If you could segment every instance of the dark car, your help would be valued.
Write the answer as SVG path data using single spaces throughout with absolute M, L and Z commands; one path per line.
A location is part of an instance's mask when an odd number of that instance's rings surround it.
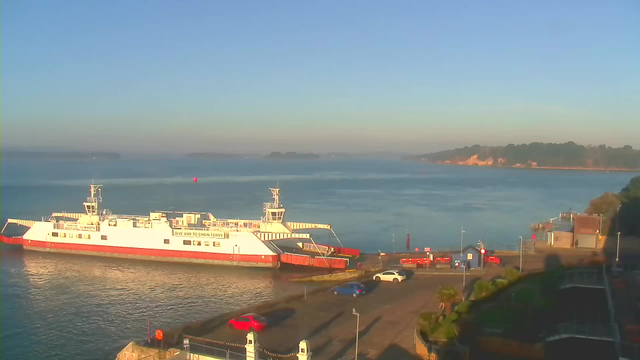
M 256 332 L 264 330 L 267 326 L 267 320 L 263 317 L 256 314 L 247 314 L 240 316 L 233 319 L 228 322 L 228 327 L 230 328 L 248 331 L 256 331 Z
M 330 290 L 336 295 L 344 295 L 356 297 L 366 294 L 366 287 L 360 283 L 356 282 L 352 282 L 337 286 Z

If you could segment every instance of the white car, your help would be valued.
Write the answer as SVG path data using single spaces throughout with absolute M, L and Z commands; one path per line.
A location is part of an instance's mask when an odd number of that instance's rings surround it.
M 388 270 L 374 275 L 373 279 L 377 281 L 384 281 L 401 282 L 405 280 L 406 280 L 406 276 L 403 272 L 396 270 Z

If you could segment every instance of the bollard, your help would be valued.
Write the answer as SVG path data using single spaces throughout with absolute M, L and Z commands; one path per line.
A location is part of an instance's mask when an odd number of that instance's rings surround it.
M 245 346 L 246 350 L 246 359 L 249 360 L 258 360 L 257 353 L 258 346 L 257 337 L 255 332 L 252 331 L 247 334 L 247 342 Z
M 298 360 L 311 360 L 312 356 L 312 352 L 310 350 L 309 344 L 307 340 L 301 340 L 299 344 L 299 351 L 297 355 Z

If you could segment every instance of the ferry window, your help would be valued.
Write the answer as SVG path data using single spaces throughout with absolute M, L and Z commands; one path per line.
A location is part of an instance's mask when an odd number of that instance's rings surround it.
M 204 246 L 209 246 L 209 241 L 205 241 L 204 244 Z
M 58 232 L 52 232 L 52 236 L 54 237 L 58 237 Z
M 164 239 L 164 244 L 170 244 L 170 239 Z
M 191 245 L 191 240 L 183 240 L 183 245 Z
M 221 246 L 220 245 L 220 243 L 218 242 L 212 242 L 212 246 L 217 247 Z
M 66 233 L 60 233 L 60 237 L 65 238 L 66 238 Z
M 82 239 L 83 238 L 82 234 L 77 234 L 76 238 L 78 239 Z
M 196 246 L 201 246 L 201 241 L 196 241 L 198 240 L 194 241 L 193 240 L 193 245 Z
M 84 234 L 84 239 L 90 239 L 91 238 L 90 234 Z
M 107 235 L 101 235 L 101 240 L 107 240 Z

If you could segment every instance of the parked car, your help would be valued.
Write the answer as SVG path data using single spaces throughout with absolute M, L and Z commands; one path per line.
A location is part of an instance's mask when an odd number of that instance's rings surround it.
M 377 274 L 373 276 L 373 279 L 377 281 L 384 281 L 401 282 L 405 280 L 406 280 L 406 274 L 403 272 L 396 270 L 388 270 Z
M 242 330 L 249 331 L 261 331 L 267 328 L 268 324 L 267 320 L 263 317 L 256 314 L 250 313 L 231 319 L 228 323 L 229 328 Z
M 356 297 L 366 294 L 366 287 L 360 283 L 356 282 L 352 282 L 337 286 L 330 290 L 336 295 L 346 295 Z

